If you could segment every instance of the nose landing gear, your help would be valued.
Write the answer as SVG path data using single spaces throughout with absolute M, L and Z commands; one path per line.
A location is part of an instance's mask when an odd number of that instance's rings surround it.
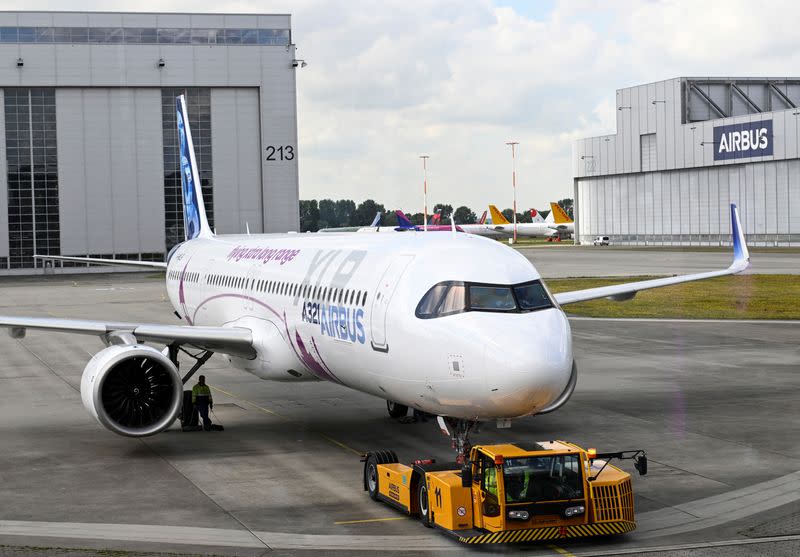
M 469 420 L 437 416 L 437 422 L 442 432 L 451 438 L 453 448 L 457 450 L 456 462 L 460 464 L 465 463 L 468 458 L 472 446 L 469 437 L 471 432 L 478 429 L 480 422 L 473 420 Z
M 405 417 L 408 412 L 408 407 L 392 401 L 387 400 L 387 409 L 389 416 L 396 419 Z

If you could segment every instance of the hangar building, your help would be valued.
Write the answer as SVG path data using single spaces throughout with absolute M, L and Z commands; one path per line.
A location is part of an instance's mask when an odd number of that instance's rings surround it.
M 608 235 L 613 243 L 637 245 L 722 245 L 730 243 L 729 203 L 738 203 L 745 232 L 750 245 L 775 246 L 800 245 L 800 108 L 800 78 L 688 78 L 684 77 L 622 89 L 616 92 L 617 134 L 577 140 L 573 151 L 576 239 L 582 243 L 590 242 L 594 236 Z
M 295 67 L 299 66 L 292 41 L 289 15 L 33 12 L 0 12 L 0 125 L 0 240 L 0 274 L 28 273 L 41 264 L 32 258 L 33 253 L 162 260 L 168 250 L 184 238 L 174 97 L 185 90 L 209 219 L 219 233 L 243 232 L 247 224 L 252 232 L 297 230 L 299 222 Z

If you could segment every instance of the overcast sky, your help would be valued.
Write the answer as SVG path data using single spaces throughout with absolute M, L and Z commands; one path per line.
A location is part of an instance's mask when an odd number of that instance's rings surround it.
M 422 211 L 422 170 L 419 155 L 429 154 L 429 203 L 465 204 L 480 213 L 490 202 L 506 208 L 511 205 L 511 162 L 506 140 L 519 140 L 517 163 L 518 208 L 545 208 L 550 200 L 572 196 L 571 147 L 575 138 L 615 132 L 615 89 L 680 76 L 796 76 L 800 56 L 796 28 L 800 7 L 796 2 L 727 0 L 718 2 L 600 1 L 581 0 L 549 1 L 496 0 L 264 1 L 95 0 L 51 1 L 0 1 L 4 10 L 73 10 L 292 13 L 294 43 L 309 66 L 297 70 L 300 182 L 300 198 L 373 198 L 392 208 L 401 207 L 408 212 Z

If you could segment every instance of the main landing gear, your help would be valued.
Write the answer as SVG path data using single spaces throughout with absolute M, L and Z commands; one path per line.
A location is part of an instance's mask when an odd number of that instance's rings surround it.
M 197 353 L 193 353 L 176 344 L 169 344 L 166 349 L 166 355 L 179 371 L 180 365 L 178 358 L 180 351 L 196 361 L 186 374 L 181 378 L 184 386 L 191 378 L 213 355 L 213 351 L 203 350 Z M 198 416 L 192 403 L 192 390 L 184 390 L 181 411 L 179 417 L 183 431 L 198 429 L 203 429 L 198 426 Z
M 175 365 L 176 369 L 180 369 L 180 365 L 178 359 L 179 352 L 182 352 L 195 360 L 195 363 L 192 367 L 182 378 L 182 383 L 185 385 L 190 378 L 210 359 L 213 354 L 213 351 L 203 350 L 195 354 L 190 352 L 179 345 L 174 343 L 167 346 L 167 355 L 170 360 Z

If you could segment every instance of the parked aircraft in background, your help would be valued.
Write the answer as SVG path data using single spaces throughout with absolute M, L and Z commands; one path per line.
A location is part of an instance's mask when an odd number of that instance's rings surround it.
M 430 224 L 425 227 L 422 225 L 414 225 L 400 209 L 395 211 L 398 222 L 398 226 L 394 227 L 390 226 L 375 226 L 358 228 L 358 232 L 397 232 L 418 231 L 439 232 L 445 231 L 448 232 L 463 232 L 462 228 L 458 226 L 435 224 Z M 437 223 L 440 220 L 436 219 Z
M 501 230 L 495 230 L 492 224 L 484 222 L 485 223 L 473 224 L 459 224 L 459 226 L 463 231 L 473 235 L 496 239 L 503 239 L 509 237 Z
M 183 384 L 215 351 L 225 355 L 232 366 L 268 380 L 292 382 L 327 381 L 385 399 L 395 411 L 408 406 L 440 417 L 437 421 L 448 428 L 461 455 L 469 446 L 469 433 L 477 422 L 509 419 L 554 411 L 567 402 L 576 386 L 577 375 L 569 323 L 560 306 L 596 298 L 629 299 L 641 290 L 740 272 L 750 263 L 736 207 L 731 206 L 734 252 L 733 264 L 723 270 L 551 294 L 529 259 L 505 245 L 467 234 L 284 234 L 214 235 L 208 225 L 183 96 L 176 99 L 186 240 L 171 250 L 166 263 L 134 262 L 65 256 L 40 256 L 52 259 L 157 268 L 166 271 L 167 296 L 184 325 L 171 325 L 49 317 L 0 316 L 0 327 L 8 327 L 13 338 L 23 338 L 28 329 L 95 335 L 106 345 L 87 364 L 80 384 L 84 407 L 106 428 L 121 435 L 140 437 L 157 433 L 172 425 L 181 408 Z M 182 349 L 197 362 L 184 379 L 178 369 L 178 354 Z
M 539 222 L 523 223 L 517 222 L 516 227 L 518 237 L 537 237 L 544 238 L 558 234 L 558 230 L 556 225 L 546 222 L 540 217 Z M 494 205 L 490 205 L 489 208 L 492 219 L 492 223 L 491 228 L 507 237 L 513 237 L 514 233 L 514 224 L 507 219 Z
M 551 210 L 546 221 L 553 230 L 553 232 L 550 236 L 560 239 L 564 239 L 574 235 L 574 222 L 562 207 L 556 203 L 550 202 Z
M 344 227 L 324 228 L 317 231 L 326 233 L 333 232 L 356 232 L 364 228 L 374 227 L 379 226 L 382 219 L 382 212 L 377 212 L 371 224 L 367 227 L 360 226 Z

